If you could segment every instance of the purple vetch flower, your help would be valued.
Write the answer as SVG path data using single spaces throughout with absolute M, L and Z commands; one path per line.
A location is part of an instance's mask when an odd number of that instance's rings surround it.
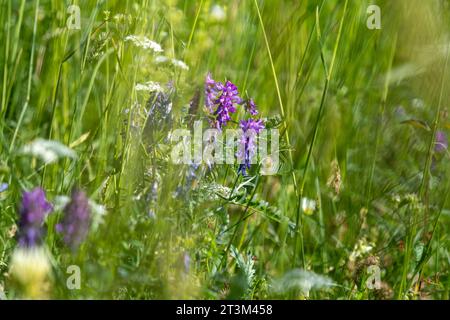
M 210 73 L 208 73 L 205 82 L 205 104 L 211 114 L 215 115 L 215 119 L 212 124 L 219 130 L 231 120 L 231 114 L 236 112 L 236 106 L 242 103 L 242 99 L 240 98 L 238 90 L 235 84 L 230 81 L 226 81 L 225 84 L 213 80 Z
M 19 233 L 18 244 L 23 247 L 32 247 L 41 244 L 44 233 L 43 224 L 45 216 L 52 210 L 52 206 L 46 199 L 44 189 L 37 187 L 31 191 L 23 193 L 22 204 L 20 210 Z
M 64 242 L 69 246 L 76 249 L 86 237 L 89 230 L 91 219 L 91 215 L 89 203 L 89 200 L 84 191 L 74 189 L 71 196 L 71 199 L 64 209 L 64 216 L 61 222 L 56 227 L 57 232 L 63 233 Z
M 257 148 L 256 139 L 261 130 L 265 128 L 264 124 L 262 119 L 254 120 L 256 119 L 250 119 L 246 120 L 240 120 L 240 126 L 242 130 L 242 134 L 239 141 L 240 144 L 239 149 L 236 155 L 238 160 L 240 164 L 238 170 L 238 174 L 246 175 L 246 170 L 251 167 L 251 159 L 255 156 Z
M 0 193 L 1 193 L 7 190 L 9 186 L 8 183 L 1 183 L 0 186 Z
M 146 104 L 147 114 L 147 119 L 144 125 L 144 140 L 152 145 L 156 140 L 163 139 L 168 139 L 167 134 L 171 129 L 173 125 L 173 118 L 172 105 L 173 95 L 175 92 L 175 88 L 172 81 L 169 81 L 163 91 L 157 91 L 151 92 Z
M 445 151 L 448 147 L 448 142 L 446 134 L 442 131 L 437 131 L 436 133 L 435 152 L 439 153 Z
M 247 100 L 245 104 L 245 110 L 251 114 L 253 116 L 257 115 L 258 113 L 257 107 L 253 99 L 251 99 L 251 98 Z

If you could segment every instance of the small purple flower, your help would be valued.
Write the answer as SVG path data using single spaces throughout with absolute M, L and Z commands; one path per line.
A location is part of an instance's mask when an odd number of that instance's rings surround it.
M 158 186 L 158 181 L 155 179 L 152 184 L 148 194 L 146 198 L 148 202 L 152 203 L 157 202 L 158 196 L 158 190 L 159 184 Z
M 177 187 L 175 192 L 175 196 L 178 197 L 186 197 L 189 193 L 191 190 L 195 189 L 197 180 L 198 180 L 198 173 L 199 165 L 193 162 L 187 166 L 185 174 L 185 178 L 184 182 Z
M 158 186 L 158 181 L 155 179 L 152 184 L 150 189 L 146 197 L 148 209 L 148 217 L 152 219 L 156 219 L 156 213 L 155 209 L 158 198 L 158 190 L 159 184 Z
M 208 109 L 210 113 L 213 113 L 214 101 L 216 100 L 223 85 L 219 82 L 214 81 L 211 77 L 211 73 L 208 73 L 205 80 L 205 104 Z
M 251 99 L 251 98 L 247 100 L 245 104 L 245 110 L 251 114 L 253 116 L 257 115 L 258 113 L 257 107 L 253 99 Z
M 255 156 L 257 147 L 256 142 L 257 136 L 261 130 L 265 128 L 263 120 L 259 119 L 258 120 L 252 119 L 246 120 L 240 120 L 240 126 L 242 130 L 242 134 L 239 142 L 240 146 L 238 151 L 236 155 L 240 163 L 238 170 L 238 174 L 246 175 L 246 169 L 250 169 L 251 165 L 251 159 Z
M 23 193 L 22 201 L 22 205 L 20 209 L 19 234 L 18 242 L 21 247 L 32 247 L 41 244 L 44 233 L 43 224 L 45 216 L 52 210 L 52 206 L 46 199 L 44 190 L 38 187 L 31 191 Z
M 74 249 L 78 247 L 84 240 L 87 235 L 89 229 L 91 217 L 89 201 L 84 191 L 74 189 L 72 193 L 71 200 L 64 209 L 64 216 L 61 223 L 57 224 L 56 230 L 64 235 L 64 241 L 66 244 Z
M 448 142 L 446 134 L 442 131 L 438 131 L 437 130 L 436 135 L 435 152 L 439 153 L 445 151 L 448 147 Z
M 213 80 L 210 73 L 208 73 L 205 82 L 205 104 L 211 114 L 215 115 L 215 121 L 213 121 L 213 125 L 219 130 L 231 120 L 231 114 L 236 112 L 236 106 L 242 103 L 242 100 L 239 95 L 236 85 L 229 81 L 224 84 Z
M 183 255 L 183 261 L 184 269 L 185 273 L 189 273 L 191 261 L 190 255 L 186 252 Z
M 7 190 L 9 186 L 8 183 L 1 183 L 0 186 L 0 193 L 1 193 Z

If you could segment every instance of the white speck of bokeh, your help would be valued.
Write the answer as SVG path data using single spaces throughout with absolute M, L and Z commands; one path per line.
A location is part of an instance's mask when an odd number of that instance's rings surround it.
M 155 57 L 155 62 L 158 63 L 164 63 L 168 61 L 169 60 L 166 56 L 160 55 L 159 55 Z

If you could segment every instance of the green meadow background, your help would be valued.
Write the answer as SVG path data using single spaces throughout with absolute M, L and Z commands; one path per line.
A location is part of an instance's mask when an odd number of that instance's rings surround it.
M 47 217 L 45 245 L 52 259 L 50 298 L 151 299 L 233 298 L 238 299 L 449 299 L 449 155 L 447 151 L 435 152 L 436 131 L 449 132 L 449 1 L 439 0 L 354 1 L 196 0 L 98 1 L 0 0 L 0 182 L 9 185 L 0 195 L 0 287 L 6 298 L 16 298 L 10 286 L 9 261 L 16 244 L 15 230 L 22 192 L 41 185 L 50 202 L 78 187 L 86 191 L 91 199 L 106 209 L 80 248 L 75 251 L 66 248 L 54 228 L 62 214 L 57 209 Z M 262 117 L 270 120 L 281 132 L 280 170 L 276 175 L 262 176 L 254 168 L 246 179 L 237 175 L 237 166 L 218 165 L 210 170 L 203 164 L 191 178 L 191 167 L 171 164 L 167 135 L 171 128 L 163 126 L 148 130 L 146 112 L 153 102 L 149 93 L 135 90 L 136 84 L 152 81 L 173 86 L 171 115 L 173 128 L 190 128 L 186 117 L 207 120 L 203 105 L 204 78 L 209 70 L 217 81 L 231 80 L 244 96 L 254 97 Z M 50 164 L 21 152 L 21 148 L 37 138 L 58 141 L 77 152 L 77 159 L 64 157 Z M 155 53 L 123 40 L 129 35 L 141 35 L 162 45 L 164 56 L 184 61 L 188 70 L 155 61 Z M 69 290 L 66 285 L 67 266 L 78 265 L 81 271 L 81 289 Z M 381 30 L 367 28 L 367 7 L 373 3 L 381 8 Z M 81 29 L 67 29 L 68 5 L 80 6 Z M 305 212 L 301 200 L 306 198 L 316 201 L 314 212 Z M 380 273 L 376 288 L 367 284 L 376 269 Z M 200 92 L 200 105 L 195 111 L 188 107 L 196 96 Z

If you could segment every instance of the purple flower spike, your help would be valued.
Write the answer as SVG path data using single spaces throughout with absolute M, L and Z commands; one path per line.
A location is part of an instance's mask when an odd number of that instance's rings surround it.
M 256 139 L 261 130 L 265 128 L 263 120 L 248 119 L 248 120 L 240 120 L 240 126 L 243 132 L 240 139 L 240 146 L 238 151 L 236 155 L 240 163 L 238 170 L 238 174 L 246 175 L 246 169 L 250 169 L 251 165 L 251 159 L 255 156 L 257 147 L 256 143 Z
M 436 135 L 435 152 L 439 153 L 445 151 L 448 147 L 448 142 L 446 134 L 442 131 L 438 131 L 437 130 Z
M 250 98 L 250 99 L 246 101 L 245 108 L 245 110 L 251 114 L 253 116 L 257 115 L 258 113 L 257 107 L 253 99 Z
M 242 103 L 242 99 L 240 97 L 236 85 L 229 81 L 224 84 L 213 80 L 209 72 L 205 81 L 205 104 L 211 114 L 212 113 L 215 117 L 215 121 L 213 121 L 213 125 L 219 130 L 231 120 L 231 114 L 236 112 L 236 105 Z
M 74 190 L 72 193 L 71 200 L 64 209 L 65 214 L 63 220 L 56 226 L 56 230 L 64 235 L 64 240 L 66 244 L 74 249 L 78 247 L 84 240 L 87 235 L 89 229 L 91 217 L 89 201 L 85 193 L 80 190 Z
M 19 237 L 18 241 L 20 246 L 25 247 L 32 247 L 41 244 L 44 233 L 43 224 L 45 216 L 52 210 L 52 206 L 46 199 L 44 190 L 38 187 L 29 192 L 23 192 L 22 205 L 20 209 L 19 233 Z

